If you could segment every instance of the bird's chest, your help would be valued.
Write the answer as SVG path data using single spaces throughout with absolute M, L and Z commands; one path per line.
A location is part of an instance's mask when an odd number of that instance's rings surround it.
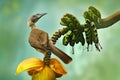
M 48 41 L 48 36 L 47 35 L 44 31 L 40 30 L 35 30 L 37 29 L 33 30 L 30 32 L 29 41 L 30 45 L 34 47 L 39 46 L 37 45 L 42 46 L 47 46 L 48 44 L 47 45 Z
M 44 41 L 43 40 L 42 36 L 41 38 L 42 33 L 41 32 L 36 30 L 32 30 L 30 33 L 29 40 L 29 42 L 38 42 L 36 41 L 40 42 Z

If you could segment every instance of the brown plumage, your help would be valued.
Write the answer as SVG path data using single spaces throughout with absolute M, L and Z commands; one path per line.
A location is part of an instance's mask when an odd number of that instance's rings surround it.
M 66 53 L 54 46 L 54 45 L 50 39 L 49 40 L 48 33 L 43 31 L 43 30 L 38 29 L 35 25 L 35 24 L 42 16 L 46 14 L 46 13 L 42 14 L 38 14 L 34 15 L 28 20 L 28 24 L 31 28 L 30 36 L 29 37 L 29 41 L 30 45 L 38 51 L 44 54 L 46 54 L 47 51 L 50 51 L 60 58 L 63 62 L 67 64 L 72 61 L 72 58 L 67 55 Z

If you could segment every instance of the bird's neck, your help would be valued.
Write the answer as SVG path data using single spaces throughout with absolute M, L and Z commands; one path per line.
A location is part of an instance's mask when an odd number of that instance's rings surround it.
M 31 24 L 31 29 L 37 29 L 36 25 L 34 23 L 32 26 Z

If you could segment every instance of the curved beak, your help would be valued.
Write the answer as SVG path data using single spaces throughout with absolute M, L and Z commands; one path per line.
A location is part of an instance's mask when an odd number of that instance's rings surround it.
M 43 13 L 41 14 L 36 14 L 37 18 L 39 19 L 43 16 L 47 14 L 48 13 Z
M 32 15 L 28 21 L 28 25 L 30 26 L 34 24 L 43 16 L 47 14 L 48 13 L 41 13 L 43 14 L 38 14 Z
M 35 23 L 43 16 L 47 14 L 48 13 L 43 13 L 41 14 L 37 14 L 32 16 L 30 19 L 33 23 Z

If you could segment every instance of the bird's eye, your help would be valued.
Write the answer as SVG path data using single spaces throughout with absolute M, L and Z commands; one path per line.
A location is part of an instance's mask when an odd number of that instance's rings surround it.
M 31 18 L 32 22 L 36 22 L 36 17 L 38 16 L 33 15 L 32 20 Z

